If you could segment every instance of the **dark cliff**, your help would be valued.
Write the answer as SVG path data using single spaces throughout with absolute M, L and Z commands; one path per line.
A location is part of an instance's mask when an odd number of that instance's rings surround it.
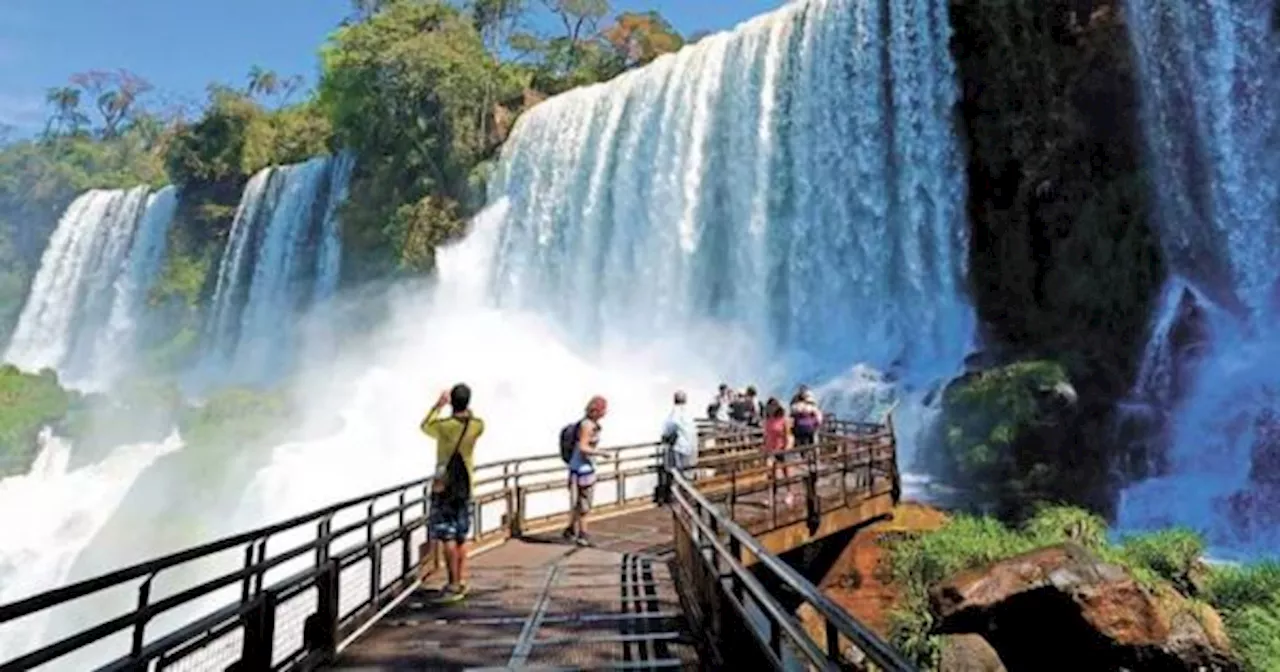
M 1043 494 L 1108 510 L 1116 485 L 1111 466 L 1119 449 L 1112 439 L 1112 407 L 1130 386 L 1141 355 L 1148 319 L 1164 273 L 1157 241 L 1147 219 L 1147 189 L 1142 172 L 1142 145 L 1135 63 L 1120 4 L 1112 0 L 952 0 L 953 50 L 962 82 L 961 125 L 968 146 L 969 212 L 972 230 L 971 283 L 989 353 L 987 363 L 1006 364 L 1030 358 L 1061 362 L 1080 396 L 1081 411 L 1050 446 L 1041 445 L 1039 460 L 1064 478 Z M 1022 440 L 1040 444 L 1044 437 L 1027 436 Z

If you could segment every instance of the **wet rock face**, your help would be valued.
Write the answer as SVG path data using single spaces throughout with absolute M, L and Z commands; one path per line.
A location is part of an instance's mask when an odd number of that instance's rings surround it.
M 930 606 L 941 634 L 982 634 L 1011 672 L 1057 669 L 1105 672 L 1113 670 L 1201 670 L 1240 671 L 1215 613 L 1171 592 L 1152 592 L 1141 585 L 1121 567 L 1102 562 L 1080 546 L 1066 544 L 1041 549 L 953 577 L 930 590 Z
M 1251 458 L 1250 481 L 1260 487 L 1274 489 L 1280 492 L 1280 413 L 1269 409 L 1263 412 L 1255 421 Z
M 1191 381 L 1191 373 L 1199 362 L 1208 346 L 1209 338 L 1206 315 L 1195 294 L 1189 290 L 1184 290 L 1178 305 L 1175 322 L 1169 334 L 1169 344 L 1171 349 L 1173 376 L 1169 392 L 1169 401 L 1180 399 L 1188 389 Z

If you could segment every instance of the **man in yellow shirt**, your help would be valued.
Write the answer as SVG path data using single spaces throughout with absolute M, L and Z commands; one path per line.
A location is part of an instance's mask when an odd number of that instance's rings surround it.
M 436 464 L 428 523 L 429 541 L 443 543 L 449 582 L 441 592 L 441 602 L 455 602 L 465 597 L 467 586 L 465 542 L 469 535 L 473 505 L 474 457 L 475 444 L 486 428 L 483 421 L 470 411 L 471 391 L 466 384 L 458 384 L 440 396 L 421 424 L 422 431 L 437 442 Z M 450 416 L 442 418 L 441 411 L 446 404 L 452 408 Z M 434 552 L 433 544 L 429 544 L 428 555 Z

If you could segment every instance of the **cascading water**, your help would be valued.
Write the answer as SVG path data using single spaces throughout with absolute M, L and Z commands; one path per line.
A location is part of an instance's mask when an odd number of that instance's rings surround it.
M 1182 3 L 1163 0 L 1135 0 L 1129 3 L 1129 20 L 1144 84 L 1144 119 L 1156 192 L 1157 226 L 1177 284 L 1184 282 L 1192 289 L 1203 318 L 1206 343 L 1183 390 L 1163 401 L 1172 404 L 1167 474 L 1130 488 L 1122 495 L 1119 522 L 1124 529 L 1144 529 L 1173 524 L 1185 524 L 1206 533 L 1219 552 L 1251 554 L 1280 552 L 1280 538 L 1273 523 L 1280 518 L 1280 501 L 1271 482 L 1280 459 L 1280 261 L 1280 42 L 1271 24 L 1275 6 L 1271 0 L 1225 3 Z M 1146 358 L 1170 371 L 1168 329 L 1156 328 Z
M 172 187 L 152 194 L 145 186 L 126 190 L 92 190 L 78 197 L 65 212 L 49 242 L 4 358 L 24 369 L 55 368 L 71 386 L 98 390 L 108 385 L 126 362 L 136 321 L 159 268 L 165 240 L 177 203 Z
M 973 314 L 963 294 L 967 239 L 963 208 L 963 167 L 952 127 L 952 108 L 958 94 L 948 48 L 947 2 L 817 0 L 792 4 L 602 85 L 582 88 L 544 102 L 519 119 L 490 193 L 511 199 L 498 257 L 496 294 L 502 305 L 532 309 L 554 318 L 580 346 L 611 346 L 620 351 L 674 338 L 695 343 L 726 377 L 770 371 L 777 383 L 839 375 L 857 361 L 892 370 L 908 385 L 922 385 L 958 372 L 973 334 Z M 724 345 L 725 333 L 759 346 L 749 353 Z
M 6 604 L 65 584 L 73 562 L 87 543 L 107 520 L 139 474 L 159 457 L 180 447 L 177 437 L 160 444 L 145 444 L 119 447 L 102 462 L 74 471 L 67 470 L 72 445 L 46 431 L 41 436 L 41 450 L 29 473 L 0 480 L 0 519 L 5 521 L 0 540 L 0 604 Z M 37 642 L 48 641 L 42 635 L 50 617 L 48 613 L 22 619 L 0 626 L 0 662 L 31 650 Z
M 236 382 L 261 382 L 276 379 L 287 369 L 291 359 L 284 355 L 293 347 L 290 326 L 305 309 L 332 296 L 338 284 L 341 248 L 338 209 L 345 198 L 353 166 L 352 156 L 345 154 L 334 157 L 321 157 L 299 164 L 264 169 L 250 179 L 242 196 L 219 268 L 212 306 L 205 330 L 205 357 L 200 377 Z

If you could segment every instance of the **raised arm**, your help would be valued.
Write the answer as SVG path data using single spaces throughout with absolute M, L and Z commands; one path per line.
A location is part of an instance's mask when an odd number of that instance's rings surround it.
M 448 402 L 449 398 L 447 391 L 441 393 L 436 402 L 425 417 L 420 426 L 421 431 L 431 438 L 439 438 L 439 424 L 441 421 L 440 415 L 443 408 Z

